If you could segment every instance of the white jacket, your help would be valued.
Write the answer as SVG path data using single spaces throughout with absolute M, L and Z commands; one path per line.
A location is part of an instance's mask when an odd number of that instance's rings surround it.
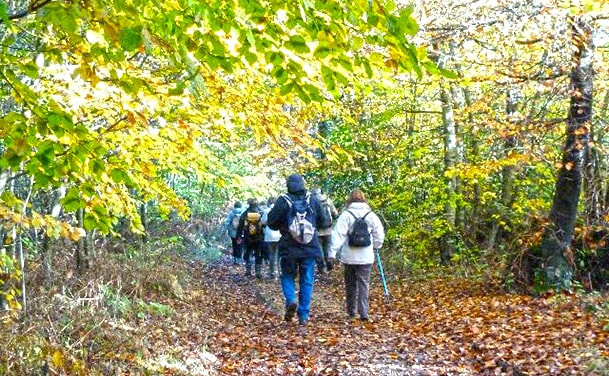
M 261 219 L 261 223 L 265 226 L 264 229 L 264 241 L 267 242 L 277 242 L 281 239 L 281 234 L 279 230 L 274 230 L 270 229 L 267 225 L 268 219 L 268 214 L 272 208 L 272 204 L 271 206 L 264 209 Z
M 370 208 L 367 203 L 353 202 L 347 209 L 360 218 L 370 212 L 372 212 L 365 217 L 371 236 L 372 243 L 369 247 L 353 248 L 348 245 L 348 233 L 355 219 L 354 217 L 345 210 L 341 214 L 335 224 L 332 233 L 332 244 L 328 256 L 330 258 L 335 258 L 337 253 L 340 251 L 340 261 L 345 264 L 355 264 L 359 265 L 366 264 L 373 264 L 375 260 L 374 249 L 380 249 L 383 245 L 385 234 L 383 226 L 379 218 Z

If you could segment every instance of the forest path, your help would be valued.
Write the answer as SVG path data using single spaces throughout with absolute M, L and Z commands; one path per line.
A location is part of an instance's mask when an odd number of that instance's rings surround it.
M 421 337 L 414 337 L 403 329 L 409 319 L 406 312 L 400 312 L 398 308 L 384 298 L 381 282 L 376 269 L 371 277 L 371 323 L 352 322 L 348 320 L 343 305 L 342 267 L 318 279 L 315 284 L 309 324 L 305 327 L 297 325 L 297 319 L 290 323 L 283 321 L 283 299 L 279 282 L 273 280 L 248 277 L 244 276 L 244 266 L 234 266 L 227 260 L 206 267 L 201 276 L 199 291 L 192 285 L 189 303 L 194 309 L 201 310 L 197 315 L 203 321 L 199 324 L 206 329 L 207 350 L 217 356 L 220 372 L 226 374 L 265 375 L 475 375 L 470 367 L 455 364 L 454 360 L 437 361 L 443 357 L 435 353 L 434 346 Z

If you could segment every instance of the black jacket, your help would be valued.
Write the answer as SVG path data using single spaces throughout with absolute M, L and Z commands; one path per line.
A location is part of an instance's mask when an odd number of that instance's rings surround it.
M 267 224 L 271 229 L 280 231 L 282 236 L 278 244 L 279 253 L 280 257 L 292 258 L 315 257 L 322 257 L 320 244 L 317 236 L 315 235 L 309 244 L 302 244 L 293 239 L 288 230 L 288 220 L 290 207 L 285 197 L 280 196 L 276 201 L 272 209 L 268 214 L 268 220 Z M 287 182 L 288 196 L 292 202 L 306 196 L 307 192 L 303 177 L 295 174 L 290 176 Z M 310 203 L 313 213 L 316 229 L 319 228 L 319 224 L 320 218 L 318 214 L 321 210 L 320 202 L 311 195 Z
M 246 231 L 245 226 L 246 222 L 247 214 L 252 212 L 259 213 L 262 218 L 262 213 L 258 206 L 250 207 L 242 213 L 239 221 L 239 225 L 237 231 L 237 237 L 242 237 L 246 243 L 258 242 L 262 242 L 264 237 L 263 232 L 260 237 L 255 238 L 251 238 L 250 234 Z

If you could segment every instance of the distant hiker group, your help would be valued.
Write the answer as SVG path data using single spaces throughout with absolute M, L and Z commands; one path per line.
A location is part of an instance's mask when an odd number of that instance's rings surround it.
M 250 277 L 254 275 L 258 278 L 263 278 L 262 269 L 265 262 L 269 264 L 269 271 L 268 278 L 275 279 L 276 275 L 278 256 L 277 244 L 281 236 L 280 232 L 267 227 L 267 216 L 275 201 L 275 197 L 269 197 L 268 201 L 259 202 L 255 197 L 247 200 L 247 208 L 243 208 L 241 201 L 236 201 L 224 221 L 224 227 L 232 242 L 232 260 L 234 265 L 245 265 L 246 275 Z
M 308 324 L 316 269 L 320 275 L 333 270 L 338 257 L 344 267 L 344 276 L 347 316 L 353 320 L 358 314 L 361 321 L 369 321 L 369 279 L 376 252 L 382 247 L 385 234 L 383 226 L 378 216 L 371 210 L 361 189 L 354 189 L 348 197 L 343 210 L 340 214 L 331 199 L 318 188 L 308 191 L 302 175 L 292 174 L 286 180 L 287 192 L 277 197 L 269 197 L 267 201 L 259 203 L 257 199 L 251 198 L 247 201 L 248 207 L 243 209 L 241 202 L 236 201 L 223 223 L 232 242 L 233 265 L 245 264 L 245 274 L 252 277 L 252 260 L 256 278 L 262 278 L 265 260 L 268 264 L 268 278 L 275 279 L 278 272 L 285 303 L 284 319 L 291 322 L 297 315 L 299 324 Z M 295 287 L 298 280 L 298 293 Z

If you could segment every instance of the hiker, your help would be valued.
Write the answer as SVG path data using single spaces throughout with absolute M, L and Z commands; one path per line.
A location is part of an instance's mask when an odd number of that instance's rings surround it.
M 322 256 L 317 261 L 317 269 L 319 274 L 323 274 L 327 271 L 331 271 L 333 267 L 331 263 L 328 263 L 328 255 L 331 244 L 332 224 L 339 214 L 331 199 L 318 188 L 314 188 L 312 191 L 312 195 L 320 202 L 321 208 L 321 215 L 323 224 L 318 229 L 318 235 L 322 251 Z
M 299 325 L 306 325 L 309 319 L 310 307 L 313 290 L 316 259 L 321 256 L 321 248 L 317 237 L 318 215 L 321 209 L 319 202 L 307 192 L 304 178 L 298 174 L 292 174 L 286 180 L 287 194 L 279 196 L 268 215 L 268 226 L 272 229 L 281 231 L 281 238 L 278 245 L 281 271 L 280 281 L 285 301 L 285 312 L 284 319 L 290 323 L 297 313 Z M 297 299 L 295 291 L 297 273 L 299 278 L 299 294 Z
M 279 257 L 278 256 L 278 243 L 281 237 L 281 233 L 276 230 L 272 230 L 268 225 L 268 214 L 274 205 L 276 198 L 272 196 L 267 199 L 267 208 L 263 212 L 261 221 L 264 226 L 264 235 L 265 253 L 269 261 L 269 279 L 276 279 L 277 274 L 276 273 Z
M 375 252 L 382 247 L 385 235 L 383 226 L 378 216 L 371 211 L 363 192 L 359 189 L 354 189 L 346 201 L 345 209 L 340 215 L 336 222 L 332 232 L 332 243 L 328 257 L 329 263 L 334 263 L 336 255 L 340 250 L 340 260 L 344 266 L 344 276 L 347 314 L 352 321 L 358 312 L 360 320 L 364 322 L 369 321 L 369 279 L 372 267 L 375 260 Z
M 231 239 L 232 247 L 233 265 L 240 265 L 242 262 L 242 247 L 241 240 L 237 233 L 238 228 L 241 214 L 242 214 L 244 209 L 241 202 L 237 200 L 235 201 L 224 222 L 223 226 L 226 230 L 228 235 Z
M 238 228 L 237 233 L 242 239 L 245 251 L 244 256 L 246 271 L 245 276 L 252 276 L 252 255 L 255 263 L 255 273 L 257 278 L 262 278 L 263 240 L 263 230 L 261 220 L 262 213 L 260 211 L 257 198 L 250 198 L 248 201 L 249 206 L 241 215 Z
M 262 249 L 262 256 L 263 264 L 267 264 L 269 263 L 268 254 L 268 248 L 266 243 L 263 238 Z M 260 213 L 264 214 L 264 212 L 268 210 L 267 201 L 262 199 L 259 203 L 259 209 Z M 263 223 L 263 237 L 264 237 L 266 225 L 267 224 Z

